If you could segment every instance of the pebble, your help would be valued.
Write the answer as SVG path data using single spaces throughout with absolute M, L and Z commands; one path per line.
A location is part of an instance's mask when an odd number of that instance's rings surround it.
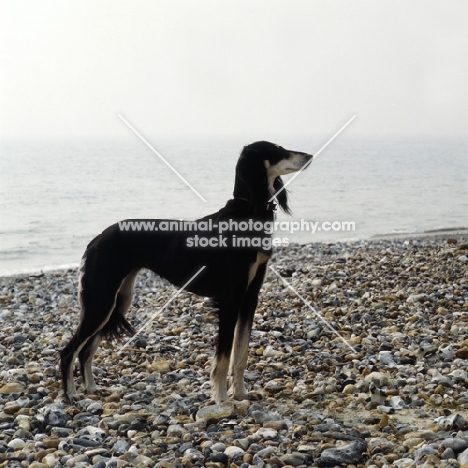
M 348 395 L 354 393 L 357 389 L 356 385 L 352 384 L 348 384 L 343 388 L 342 392 L 343 394 Z
M 77 270 L 0 278 L 0 466 L 43 468 L 198 467 L 225 468 L 331 466 L 408 468 L 415 466 L 458 467 L 468 464 L 468 324 L 468 278 L 466 237 L 456 235 L 456 244 L 443 237 L 299 245 L 278 249 L 270 263 L 280 271 L 289 272 L 285 278 L 341 336 L 331 332 L 328 327 L 273 275 L 266 276 L 255 317 L 245 383 L 252 396 L 249 401 L 214 404 L 210 401 L 210 374 L 216 331 L 213 303 L 184 292 L 136 339 L 132 347 L 117 355 L 118 344 L 102 343 L 93 362 L 95 380 L 101 390 L 95 395 L 86 395 L 77 376 L 79 400 L 73 405 L 63 402 L 56 356 L 69 339 L 78 321 Z M 137 277 L 134 302 L 127 317 L 136 328 L 152 318 L 155 310 L 168 301 L 176 290 L 147 270 Z
M 454 438 L 450 437 L 443 440 L 442 445 L 443 447 L 452 449 L 456 452 L 460 452 L 466 450 L 468 447 L 468 438 L 467 440 L 460 438 Z
M 228 456 L 229 458 L 234 459 L 239 457 L 240 456 L 244 455 L 245 451 L 241 448 L 236 446 L 230 446 L 225 449 L 224 454 Z
M 280 459 L 283 464 L 295 467 L 302 465 L 304 465 L 310 458 L 309 454 L 297 453 L 299 452 L 295 452 L 293 453 L 281 456 Z
M 447 431 L 452 430 L 468 430 L 468 422 L 460 414 L 454 414 L 449 416 L 437 418 L 437 422 L 439 427 Z
M 277 437 L 278 433 L 278 431 L 274 429 L 264 427 L 257 430 L 254 434 L 256 436 L 264 440 L 273 439 Z
M 378 388 L 383 387 L 388 385 L 390 376 L 387 374 L 383 372 L 371 372 L 371 373 L 365 376 L 365 380 L 368 381 L 373 382 Z
M 59 459 L 53 454 L 48 454 L 42 459 L 42 463 L 47 467 L 49 467 L 51 468 L 56 466 L 59 461 Z
M 403 399 L 399 396 L 392 396 L 390 399 L 390 405 L 393 409 L 398 410 L 402 410 L 406 406 Z
M 229 401 L 224 403 L 213 405 L 206 407 L 202 408 L 197 412 L 196 417 L 196 421 L 207 425 L 214 424 L 223 419 L 228 418 L 235 416 L 236 412 L 236 407 L 235 403 Z
M 42 442 L 45 447 L 48 448 L 52 448 L 57 449 L 61 441 L 61 439 L 57 437 L 45 437 Z
M 273 420 L 269 421 L 266 421 L 263 425 L 263 427 L 277 431 L 283 430 L 287 430 L 289 427 L 288 421 L 282 420 Z
M 356 440 L 338 447 L 325 449 L 320 456 L 315 462 L 320 467 L 322 467 L 338 465 L 343 463 L 350 464 L 356 464 L 361 462 L 364 458 L 364 454 L 367 449 L 367 445 L 365 441 L 361 439 L 356 439 Z
M 458 461 L 460 465 L 468 465 L 468 448 L 466 451 L 465 449 L 462 453 L 458 454 L 457 461 Z
M 279 413 L 275 412 L 267 412 L 259 410 L 252 410 L 251 415 L 254 419 L 255 423 L 260 424 L 264 424 L 265 422 L 272 421 L 277 421 L 281 419 L 282 417 Z
M 23 448 L 26 446 L 26 442 L 24 440 L 17 438 L 15 438 L 10 441 L 7 446 L 12 449 L 14 450 L 18 450 Z
M 174 424 L 175 425 L 170 425 L 167 430 L 167 436 L 170 437 L 181 438 L 188 432 L 185 428 L 180 425 Z
M 10 382 L 5 384 L 0 387 L 0 394 L 7 395 L 8 395 L 16 393 L 20 393 L 24 391 L 24 387 L 21 383 L 17 382 Z

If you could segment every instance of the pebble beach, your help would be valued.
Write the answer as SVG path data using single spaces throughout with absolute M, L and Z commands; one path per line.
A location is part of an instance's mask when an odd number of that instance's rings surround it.
M 348 243 L 293 245 L 276 250 L 261 293 L 252 333 L 246 377 L 247 388 L 253 393 L 250 400 L 215 405 L 210 398 L 210 370 L 214 352 L 217 318 L 210 301 L 183 291 L 166 309 L 160 310 L 177 290 L 147 270 L 138 275 L 129 321 L 136 330 L 149 323 L 122 351 L 123 342 L 103 342 L 94 359 L 94 375 L 101 392 L 94 395 L 81 394 L 75 405 L 63 401 L 57 357 L 72 335 L 80 317 L 77 297 L 78 271 L 73 269 L 0 278 L 0 467 L 22 468 L 143 467 L 175 468 L 208 467 L 216 468 L 353 467 L 468 467 L 468 234 L 363 241 Z M 75 373 L 79 391 L 83 391 L 79 374 Z

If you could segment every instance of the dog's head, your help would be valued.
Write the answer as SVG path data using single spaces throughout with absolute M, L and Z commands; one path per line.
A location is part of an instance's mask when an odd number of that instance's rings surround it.
M 313 156 L 302 152 L 288 150 L 278 145 L 264 141 L 259 141 L 244 147 L 237 164 L 236 169 L 236 184 L 234 196 L 241 196 L 248 198 L 252 203 L 256 201 L 263 203 L 267 200 L 276 195 L 277 201 L 284 212 L 291 213 L 288 206 L 287 195 L 281 176 L 295 172 L 307 167 Z M 241 195 L 238 191 L 245 192 Z

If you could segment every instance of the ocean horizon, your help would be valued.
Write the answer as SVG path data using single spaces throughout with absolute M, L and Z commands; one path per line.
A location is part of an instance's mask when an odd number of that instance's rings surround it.
M 193 220 L 219 210 L 232 197 L 235 164 L 243 146 L 253 141 L 239 138 L 225 139 L 149 139 L 164 158 L 206 199 L 206 204 L 140 140 L 133 136 L 124 140 L 68 140 L 0 141 L 0 151 L 3 169 L 0 176 L 0 276 L 77 266 L 87 244 L 107 226 L 124 219 L 157 219 L 161 218 Z M 318 227 L 330 226 L 329 230 L 278 232 L 274 235 L 293 243 L 352 241 L 406 235 L 418 235 L 468 231 L 468 140 L 451 138 L 356 139 L 343 136 L 324 150 L 311 165 L 288 186 L 290 205 L 294 214 L 290 217 L 278 212 L 278 222 L 316 223 Z M 307 137 L 287 137 L 274 142 L 290 149 L 314 153 L 326 142 Z M 354 223 L 354 230 L 330 229 L 347 224 Z

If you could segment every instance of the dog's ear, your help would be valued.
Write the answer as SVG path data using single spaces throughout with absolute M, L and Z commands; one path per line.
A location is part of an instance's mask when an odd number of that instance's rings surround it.
M 265 199 L 268 195 L 268 184 L 265 166 L 261 155 L 256 147 L 249 145 L 244 147 L 236 166 L 236 178 L 234 192 L 234 197 L 246 198 L 253 203 L 266 203 Z
M 291 211 L 288 205 L 288 203 L 287 190 L 283 188 L 284 186 L 283 182 L 281 178 L 282 177 L 277 177 L 274 182 L 273 186 L 275 190 L 276 196 L 277 201 L 283 211 L 287 214 L 291 215 Z

